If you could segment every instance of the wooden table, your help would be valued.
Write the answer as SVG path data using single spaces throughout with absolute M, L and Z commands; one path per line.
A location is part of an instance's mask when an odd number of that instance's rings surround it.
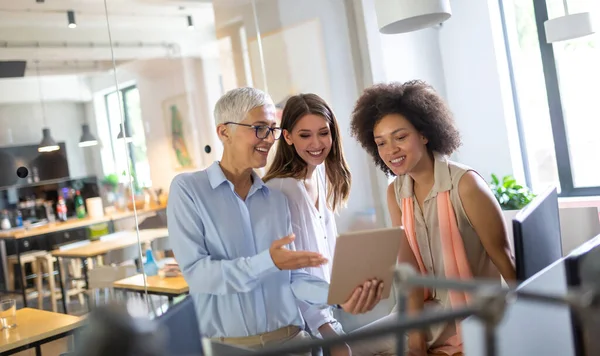
M 189 292 L 189 288 L 187 283 L 182 276 L 172 277 L 148 276 L 146 278 L 146 282 L 148 294 L 167 296 L 170 304 L 175 297 Z M 114 282 L 112 286 L 116 289 L 144 293 L 145 291 L 143 274 L 138 274 L 133 276 Z
M 75 229 L 83 227 L 122 219 L 135 216 L 133 211 L 128 211 L 124 212 L 117 212 L 93 219 L 88 217 L 81 219 L 70 219 L 65 222 L 56 222 L 33 228 L 27 229 L 23 228 L 6 231 L 0 231 L 0 259 L 2 260 L 4 277 L 4 282 L 8 281 L 7 271 L 8 271 L 6 251 L 4 246 L 4 240 L 10 240 L 13 242 L 18 264 L 21 265 L 21 252 L 19 251 L 18 240 L 30 237 L 34 237 L 56 232 Z M 142 216 L 151 214 L 155 214 L 159 211 L 166 209 L 166 206 L 152 206 L 145 209 L 136 210 L 138 216 Z M 27 307 L 27 301 L 25 289 L 25 275 L 21 272 L 19 276 L 23 288 L 20 292 L 23 298 L 25 307 Z M 59 268 L 59 283 L 62 283 L 62 279 Z M 14 291 L 5 291 L 10 292 L 14 293 Z
M 24 238 L 36 236 L 73 229 L 122 219 L 132 217 L 134 216 L 133 211 L 126 211 L 124 212 L 117 212 L 110 214 L 108 214 L 100 218 L 91 218 L 87 217 L 82 219 L 73 218 L 63 222 L 58 221 L 37 227 L 28 229 L 23 228 L 11 230 L 10 232 L 4 232 L 0 231 L 0 239 L 16 240 Z M 137 211 L 137 216 L 143 216 L 155 213 L 166 208 L 165 206 L 156 206 L 151 208 L 141 209 Z
M 123 231 L 103 236 L 100 240 L 94 241 L 82 246 L 69 249 L 59 249 L 50 252 L 54 257 L 61 258 L 80 258 L 82 261 L 82 267 L 85 284 L 85 288 L 89 289 L 88 269 L 86 259 L 104 255 L 109 252 L 126 248 L 139 243 L 150 242 L 156 239 L 168 237 L 168 228 L 161 228 L 159 229 L 153 229 L 139 230 L 139 241 L 137 231 Z M 63 298 L 63 306 L 66 314 L 65 291 L 61 281 L 59 284 Z M 60 263 L 58 263 L 58 272 L 60 276 Z
M 112 251 L 122 249 L 137 244 L 138 242 L 137 232 L 135 231 L 123 231 L 103 236 L 100 240 L 94 241 L 86 245 L 74 248 L 62 250 L 60 249 L 51 251 L 51 254 L 56 257 L 69 258 L 90 258 L 100 256 Z M 139 230 L 139 243 L 150 242 L 156 239 L 168 237 L 168 228 L 160 228 L 158 229 L 153 229 Z
M 71 334 L 78 328 L 82 327 L 85 322 L 84 318 L 64 314 L 29 308 L 24 308 L 16 311 L 16 318 L 17 326 L 13 329 L 7 329 L 0 331 L 0 354 L 5 355 L 10 355 L 31 348 L 35 347 L 37 356 L 41 356 L 41 345 L 67 336 Z

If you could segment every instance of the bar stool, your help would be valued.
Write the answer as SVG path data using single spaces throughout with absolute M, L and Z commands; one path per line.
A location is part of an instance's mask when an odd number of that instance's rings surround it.
M 60 291 L 57 291 L 55 283 L 54 268 L 54 262 L 56 259 L 47 251 L 46 254 L 42 255 L 36 257 L 38 265 L 38 269 L 42 282 L 44 276 L 47 276 L 48 281 L 48 287 L 50 296 L 52 311 L 57 313 L 57 299 L 61 297 Z M 38 304 L 43 304 L 43 294 L 39 293 L 38 296 Z
M 45 251 L 34 250 L 28 252 L 22 253 L 20 257 L 21 261 L 20 269 L 23 276 L 25 275 L 26 265 L 30 264 L 32 272 L 35 276 L 35 280 L 36 290 L 38 294 L 38 308 L 43 310 L 43 298 L 42 277 L 38 262 L 37 257 L 46 255 L 49 252 Z M 11 290 L 15 291 L 15 267 L 18 263 L 18 259 L 16 255 L 11 255 L 7 257 L 8 272 L 8 286 Z M 22 288 L 27 288 L 26 278 L 22 278 L 26 281 Z M 31 292 L 30 288 L 27 292 Z

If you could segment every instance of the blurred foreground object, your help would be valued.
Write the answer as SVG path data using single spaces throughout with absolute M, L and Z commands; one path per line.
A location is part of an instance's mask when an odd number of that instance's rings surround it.
M 133 316 L 129 313 L 127 306 L 119 304 L 112 304 L 99 307 L 90 313 L 88 326 L 84 329 L 76 340 L 76 347 L 75 352 L 68 355 L 79 356 L 102 356 L 106 355 L 117 356 L 164 356 L 164 336 L 158 331 L 158 326 L 147 317 Z

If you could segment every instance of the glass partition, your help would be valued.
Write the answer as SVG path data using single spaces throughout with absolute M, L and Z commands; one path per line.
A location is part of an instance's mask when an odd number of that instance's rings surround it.
M 129 35 L 128 23 L 135 18 L 118 10 L 112 24 L 118 30 L 109 32 L 104 2 L 1 2 L 0 7 L 0 138 L 0 296 L 2 300 L 15 300 L 16 329 L 30 329 L 38 314 L 25 317 L 25 307 L 74 316 L 85 315 L 96 306 L 122 298 L 113 283 L 140 272 L 144 257 L 140 253 L 137 226 L 151 216 L 161 217 L 157 202 L 165 196 L 156 196 L 151 186 L 143 123 L 140 112 L 140 97 L 136 82 L 129 78 L 119 86 L 115 81 L 113 63 L 124 64 L 153 49 L 143 47 L 138 40 Z M 124 143 L 119 129 L 123 127 L 138 134 L 131 143 Z M 117 42 L 120 52 L 113 51 Z M 9 335 L 6 328 L 1 337 Z
M 127 7 L 132 17 L 128 20 L 121 5 L 106 1 L 110 32 L 110 44 L 114 60 L 110 69 L 100 74 L 97 80 L 105 79 L 112 87 L 103 94 L 102 110 L 106 111 L 106 118 L 98 124 L 111 139 L 111 143 L 102 148 L 102 155 L 109 158 L 106 169 L 131 177 L 131 181 L 123 181 L 122 191 L 112 195 L 117 210 L 134 210 L 135 223 L 120 228 L 133 230 L 139 237 L 137 248 L 142 266 L 137 277 L 118 286 L 120 291 L 141 292 L 150 317 L 160 316 L 174 303 L 180 302 L 189 289 L 179 270 L 176 258 L 171 250 L 167 229 L 166 208 L 171 181 L 178 174 L 204 169 L 219 157 L 222 149 L 218 140 L 212 114 L 215 103 L 225 90 L 239 85 L 232 73 L 231 43 L 217 39 L 213 6 L 210 2 L 187 3 L 183 6 L 166 2 L 137 2 Z M 128 137 L 127 144 L 117 139 L 122 135 Z M 230 62 L 219 60 L 228 57 Z

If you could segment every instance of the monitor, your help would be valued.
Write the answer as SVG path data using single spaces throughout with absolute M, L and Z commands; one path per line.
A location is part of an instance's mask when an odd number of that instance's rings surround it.
M 570 309 L 568 305 L 548 303 L 520 298 L 507 303 L 503 317 L 495 329 L 497 356 L 516 356 L 549 355 L 574 356 Z M 567 295 L 567 287 L 564 258 L 561 258 L 519 285 L 519 290 L 562 296 Z M 477 316 L 471 316 L 462 321 L 464 355 L 486 355 L 484 324 Z
M 565 258 L 566 276 L 567 286 L 576 288 L 578 287 L 599 290 L 600 282 L 600 234 L 574 250 Z M 575 310 L 571 310 L 572 327 L 575 351 L 575 355 L 579 356 L 588 355 L 600 355 L 600 343 L 596 337 L 591 337 L 598 334 L 600 323 L 600 312 L 589 311 L 582 315 Z
M 516 272 L 517 280 L 524 281 L 534 275 L 562 257 L 562 247 L 557 188 L 551 188 L 536 197 L 513 218 L 513 234 L 516 264 Z

